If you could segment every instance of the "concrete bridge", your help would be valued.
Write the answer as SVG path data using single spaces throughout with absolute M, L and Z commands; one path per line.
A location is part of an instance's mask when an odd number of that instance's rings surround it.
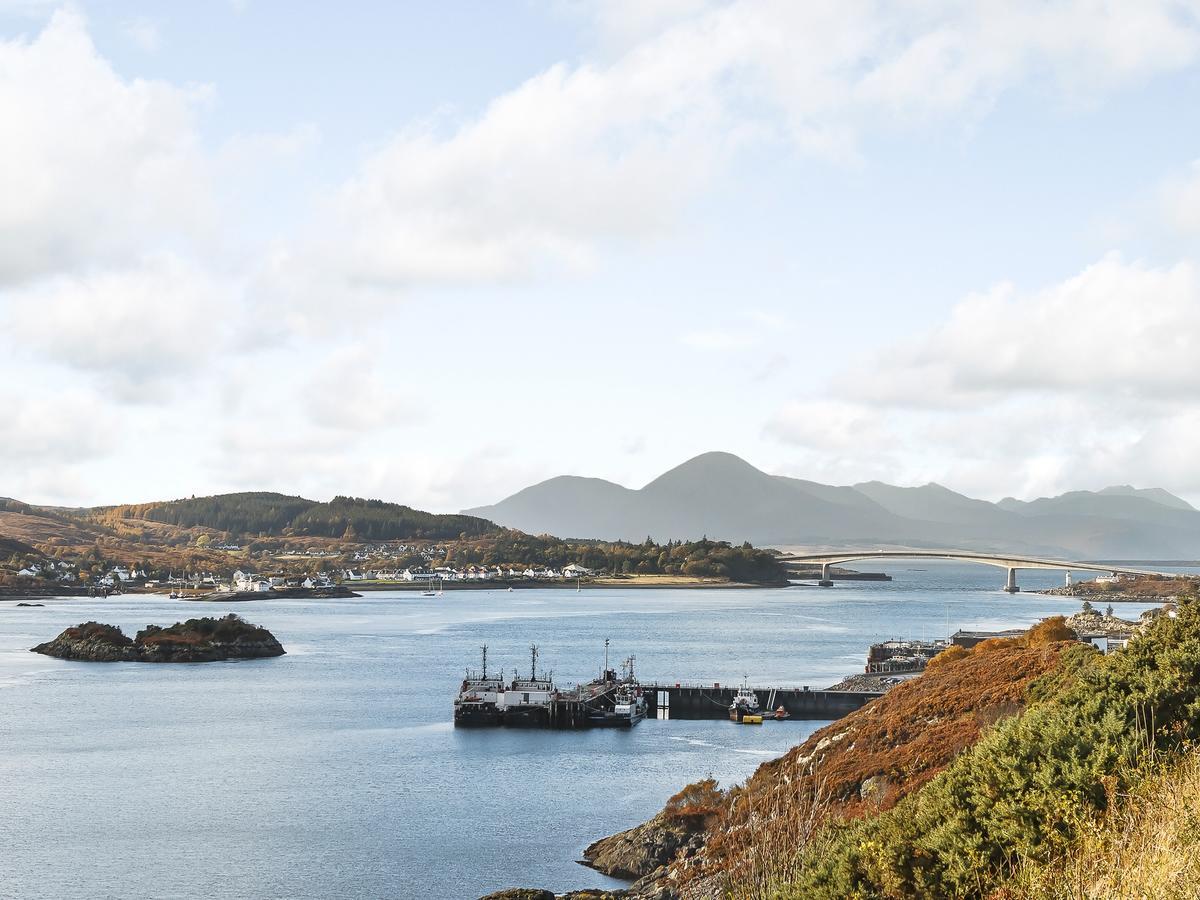
M 1019 591 L 1016 581 L 1017 569 L 1049 569 L 1070 572 L 1074 570 L 1096 572 L 1113 575 L 1168 575 L 1161 572 L 1095 563 L 1068 561 L 982 551 L 944 550 L 860 550 L 852 549 L 813 554 L 785 554 L 779 559 L 788 564 L 821 567 L 820 586 L 832 586 L 830 568 L 835 565 L 864 560 L 948 560 L 978 563 L 1007 569 L 1006 591 L 1013 594 Z

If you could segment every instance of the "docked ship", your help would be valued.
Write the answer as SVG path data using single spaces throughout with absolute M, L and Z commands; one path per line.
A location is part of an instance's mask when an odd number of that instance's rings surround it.
M 522 679 L 514 672 L 513 681 L 503 689 L 497 702 L 500 710 L 501 723 L 507 727 L 530 728 L 544 728 L 550 725 L 550 706 L 557 694 L 551 676 L 539 678 L 537 671 L 538 647 L 531 644 L 531 669 L 529 679 Z
M 604 674 L 605 684 L 610 687 L 614 708 L 594 710 L 589 716 L 589 724 L 600 727 L 632 727 L 646 718 L 647 704 L 634 672 L 634 657 L 630 656 L 622 663 L 622 678 L 617 682 L 614 672 L 607 669 L 607 660 Z M 616 689 L 611 689 L 614 682 Z
M 499 725 L 501 721 L 499 699 L 504 687 L 502 677 L 488 677 L 487 666 L 487 644 L 481 646 L 482 656 L 481 672 L 476 673 L 468 669 L 459 692 L 454 702 L 454 724 L 458 727 L 489 726 Z
M 738 689 L 733 701 L 729 707 L 729 717 L 732 722 L 743 723 L 749 717 L 751 721 L 762 722 L 762 714 L 759 700 L 755 692 L 748 687 L 744 678 L 744 684 Z
M 632 727 L 646 718 L 647 706 L 640 687 L 635 685 L 622 684 L 617 690 L 613 715 L 616 724 L 620 727 Z

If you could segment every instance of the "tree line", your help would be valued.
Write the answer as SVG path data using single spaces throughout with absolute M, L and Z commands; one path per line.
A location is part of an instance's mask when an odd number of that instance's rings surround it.
M 547 535 L 535 536 L 507 529 L 495 540 L 482 545 L 469 545 L 451 548 L 445 562 L 456 565 L 501 565 L 516 562 L 558 569 L 572 563 L 594 570 L 619 575 L 653 574 L 721 578 L 750 583 L 772 583 L 786 581 L 786 569 L 773 552 L 756 548 L 747 543 L 739 545 L 704 538 L 696 541 L 669 541 L 661 545 L 649 537 L 642 543 L 579 541 L 562 539 Z
M 327 503 L 266 492 L 243 493 L 110 507 L 98 511 L 102 519 L 143 519 L 181 527 L 206 527 L 236 536 L 273 535 L 326 537 L 357 541 L 375 541 L 417 539 L 438 540 L 474 537 L 496 530 L 497 526 L 487 520 L 459 514 L 435 514 L 384 501 L 339 496 Z

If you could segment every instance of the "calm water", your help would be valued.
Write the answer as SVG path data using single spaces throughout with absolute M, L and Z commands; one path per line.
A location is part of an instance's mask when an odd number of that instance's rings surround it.
M 378 593 L 354 600 L 197 605 L 145 598 L 48 601 L 44 609 L 0 605 L 0 895 L 24 898 L 158 897 L 469 898 L 513 884 L 565 889 L 620 884 L 573 863 L 588 842 L 650 817 L 682 784 L 710 774 L 731 785 L 823 723 L 773 723 L 752 729 L 721 722 L 646 722 L 630 732 L 455 731 L 450 724 L 451 702 L 465 665 L 477 665 L 479 643 L 489 643 L 491 664 L 526 669 L 531 640 L 559 683 L 589 679 L 601 666 L 604 637 L 611 637 L 613 658 L 635 653 L 642 679 L 736 682 L 747 672 L 754 684 L 825 686 L 861 668 L 867 644 L 891 637 L 939 637 L 959 627 L 1002 628 L 1078 608 L 1066 599 L 1001 593 L 1002 569 L 922 562 L 919 570 L 891 563 L 892 583 L 840 583 L 833 589 L 449 592 L 440 598 Z M 273 630 L 289 651 L 283 659 L 184 666 L 70 663 L 30 654 L 26 649 L 77 622 L 93 619 L 136 628 L 232 610 Z M 1060 585 L 1061 574 L 1022 572 L 1025 588 Z M 1146 606 L 1123 603 L 1117 613 L 1135 618 Z

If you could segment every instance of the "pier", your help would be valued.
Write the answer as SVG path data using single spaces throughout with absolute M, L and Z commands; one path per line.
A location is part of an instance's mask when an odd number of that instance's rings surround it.
M 647 706 L 647 718 L 663 720 L 726 720 L 729 716 L 729 708 L 738 690 L 736 686 L 718 684 L 674 684 L 642 683 L 641 687 Z M 860 708 L 870 701 L 882 696 L 882 692 L 811 690 L 807 687 L 752 688 L 766 717 L 782 706 L 793 720 L 836 720 Z M 597 711 L 612 711 L 616 685 L 589 690 L 585 687 L 559 693 L 550 701 L 546 726 L 552 729 L 572 730 L 593 727 L 588 715 Z
M 676 719 L 685 720 L 728 719 L 730 706 L 738 690 L 736 686 L 718 684 L 644 684 L 642 686 L 648 709 L 647 717 L 661 720 Z M 782 705 L 792 719 L 825 720 L 839 719 L 881 696 L 881 692 L 863 692 L 811 690 L 807 687 L 752 688 L 766 717 Z

